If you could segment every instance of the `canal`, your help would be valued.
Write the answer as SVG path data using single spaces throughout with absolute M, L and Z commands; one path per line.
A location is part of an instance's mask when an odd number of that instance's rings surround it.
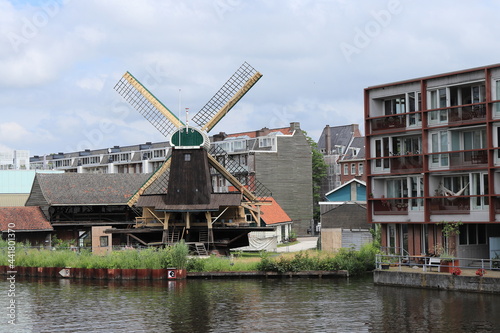
M 56 279 L 18 279 L 15 283 L 15 296 L 8 297 L 9 282 L 3 280 L 0 285 L 3 294 L 0 300 L 3 313 L 0 328 L 0 332 L 304 332 L 498 332 L 500 328 L 500 295 L 481 294 L 379 286 L 373 286 L 371 275 L 362 278 L 350 279 L 254 279 L 165 281 L 161 282 L 127 281 L 91 281 Z M 8 305 L 15 299 L 15 327 L 8 324 Z

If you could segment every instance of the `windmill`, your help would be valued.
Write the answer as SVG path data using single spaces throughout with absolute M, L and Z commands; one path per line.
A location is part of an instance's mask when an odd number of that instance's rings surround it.
M 129 200 L 128 205 L 142 207 L 142 217 L 138 218 L 139 223 L 136 227 L 160 228 L 163 233 L 161 244 L 174 242 L 190 233 L 189 238 L 197 243 L 215 243 L 213 227 L 218 220 L 231 213 L 235 220 L 243 220 L 247 210 L 258 224 L 260 219 L 258 206 L 259 196 L 255 192 L 256 186 L 243 185 L 226 166 L 224 161 L 219 162 L 216 156 L 222 153 L 211 151 L 208 133 L 236 104 L 253 86 L 263 76 L 245 61 L 238 69 L 201 110 L 196 113 L 192 120 L 198 126 L 189 126 L 183 122 L 127 71 L 115 86 L 115 90 L 169 140 L 172 147 L 171 153 L 162 165 Z M 238 192 L 221 194 L 213 193 L 210 170 L 215 170 L 229 182 Z M 219 237 L 242 237 L 239 233 L 228 234 L 229 228 L 219 233 Z

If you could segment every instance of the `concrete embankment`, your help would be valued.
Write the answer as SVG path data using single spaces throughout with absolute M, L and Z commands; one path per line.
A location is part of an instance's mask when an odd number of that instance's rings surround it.
M 494 293 L 500 293 L 500 278 L 495 276 L 479 276 L 466 274 L 457 276 L 457 275 L 438 273 L 432 273 L 417 271 L 391 270 L 374 270 L 374 284 L 379 285 L 401 286 L 406 287 L 425 288 L 473 292 Z

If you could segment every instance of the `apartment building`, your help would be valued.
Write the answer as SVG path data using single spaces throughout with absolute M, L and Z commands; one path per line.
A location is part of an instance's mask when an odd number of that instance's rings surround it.
M 364 165 L 365 157 L 364 152 L 365 140 L 360 131 L 358 123 L 349 125 L 333 126 L 326 125 L 317 143 L 319 151 L 323 154 L 324 161 L 328 165 L 327 174 L 321 185 L 321 195 L 323 201 L 327 193 L 353 179 L 365 180 L 364 171 Z
M 493 258 L 500 254 L 500 223 L 500 64 L 368 87 L 364 90 L 365 108 L 366 162 L 368 204 L 367 208 L 368 222 L 381 224 L 383 245 L 398 253 L 408 253 L 412 255 L 435 254 L 445 244 L 442 230 L 443 223 L 460 222 L 459 233 L 451 238 L 447 250 L 457 257 L 468 258 Z

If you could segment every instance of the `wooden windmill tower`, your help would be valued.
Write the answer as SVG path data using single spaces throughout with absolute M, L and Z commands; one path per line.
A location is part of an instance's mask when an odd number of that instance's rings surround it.
M 238 221 L 245 221 L 246 212 L 250 213 L 258 224 L 260 219 L 258 205 L 260 200 L 251 187 L 243 185 L 210 151 L 210 144 L 208 133 L 235 105 L 263 75 L 245 62 L 219 90 L 201 110 L 196 113 L 192 120 L 197 126 L 187 126 L 127 71 L 115 86 L 115 90 L 165 136 L 170 139 L 171 153 L 163 164 L 135 194 L 128 202 L 129 206 L 143 207 L 142 217 L 138 218 L 136 227 L 147 227 L 151 233 L 162 231 L 161 244 L 174 242 L 181 238 L 193 243 L 216 244 L 222 242 L 226 243 L 225 247 L 247 245 L 240 238 L 245 228 L 238 228 L 236 233 L 231 227 Z M 214 170 L 224 177 L 238 191 L 235 193 L 213 193 L 210 170 Z M 216 226 L 223 220 L 232 221 L 219 230 Z M 234 244 L 229 246 L 228 240 L 235 239 Z

